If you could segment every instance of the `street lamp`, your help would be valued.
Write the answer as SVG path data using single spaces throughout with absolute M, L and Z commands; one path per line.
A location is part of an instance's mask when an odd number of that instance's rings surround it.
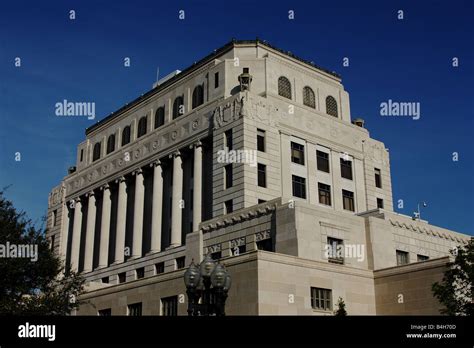
M 184 281 L 187 289 L 188 303 L 188 316 L 196 316 L 200 315 L 207 316 L 213 315 L 220 316 L 225 316 L 225 304 L 231 284 L 231 278 L 226 269 L 223 265 L 213 260 L 209 253 L 199 265 L 195 265 L 193 260 L 184 275 Z

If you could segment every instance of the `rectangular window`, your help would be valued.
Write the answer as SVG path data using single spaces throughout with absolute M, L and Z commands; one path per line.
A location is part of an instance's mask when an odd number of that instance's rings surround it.
M 216 251 L 218 252 L 211 253 L 211 258 L 216 261 L 222 258 L 222 252 L 220 251 Z
M 328 262 L 343 264 L 344 262 L 344 252 L 343 254 L 344 249 L 343 240 L 330 237 L 327 238 L 327 243 L 329 247 L 328 252 Z
M 266 187 L 266 165 L 258 163 L 258 186 L 261 187 Z
M 181 256 L 183 257 L 176 258 L 176 268 L 179 269 L 185 268 L 185 256 Z
M 351 180 L 352 180 L 352 161 L 347 161 L 341 158 L 340 160 L 341 172 L 341 177 L 344 178 Z
M 258 200 L 258 204 L 265 203 L 266 201 L 267 200 L 259 199 Z
M 233 168 L 232 164 L 233 163 L 229 164 L 224 167 L 225 175 L 225 188 L 231 188 L 233 184 Z
M 85 150 L 81 149 L 80 156 L 80 162 L 84 161 L 83 160 L 83 157 L 84 151 Z
M 216 72 L 214 75 L 214 88 L 218 88 L 219 86 L 219 72 Z
M 384 209 L 384 203 L 383 199 L 379 198 L 377 198 L 377 208 L 382 209 Z
M 229 214 L 233 212 L 233 201 L 231 200 L 227 200 L 227 202 L 226 200 L 224 204 L 225 206 L 225 214 Z
M 257 249 L 260 250 L 272 252 L 274 251 L 273 246 L 272 239 L 270 238 L 256 242 Z
M 129 305 L 128 306 L 128 315 L 131 316 L 142 316 L 142 303 L 137 303 Z
M 328 289 L 319 288 L 311 287 L 311 308 L 319 310 L 332 311 L 332 290 Z
M 122 283 L 126 282 L 126 272 L 123 272 L 119 274 L 118 275 L 119 284 Z
M 109 277 L 107 276 L 108 277 L 103 277 L 101 280 L 102 283 L 104 284 L 108 284 L 109 282 Z
M 233 140 L 232 129 L 228 129 L 230 130 L 225 131 L 224 136 L 225 134 L 225 148 L 226 146 L 228 151 L 229 151 L 233 149 Z
M 156 274 L 160 274 L 164 273 L 165 268 L 164 266 L 164 262 L 160 262 L 155 265 L 155 270 Z
M 52 227 L 55 227 L 57 224 L 57 210 L 53 210 L 52 215 Z
M 429 260 L 429 257 L 424 255 L 418 254 L 417 257 L 417 261 L 420 262 Z
M 304 145 L 299 144 L 294 142 L 291 142 L 291 160 L 294 164 L 295 163 L 303 165 L 305 164 L 304 157 Z
M 342 190 L 343 204 L 343 209 L 351 211 L 355 211 L 354 200 L 354 193 L 350 191 L 344 190 Z
M 145 271 L 144 267 L 142 267 L 137 269 L 136 270 L 136 279 L 139 279 L 144 278 Z
M 331 189 L 330 185 L 327 185 L 322 183 L 318 183 L 319 203 L 326 205 L 331 206 Z
M 408 252 L 397 250 L 396 251 L 397 265 L 400 266 L 400 265 L 404 265 L 409 263 L 409 256 Z
M 293 196 L 301 198 L 306 199 L 306 191 L 305 178 L 300 177 L 293 175 L 292 178 L 292 182 Z
M 265 152 L 265 131 L 260 129 L 257 129 L 257 150 L 263 152 Z
M 246 245 L 239 245 L 241 246 L 236 246 L 231 249 L 232 253 L 233 256 L 237 256 L 246 252 Z
M 178 296 L 172 296 L 170 297 L 163 298 L 161 299 L 162 307 L 162 315 L 165 316 L 177 316 L 178 310 Z
M 51 242 L 50 249 L 53 251 L 54 250 L 55 240 L 56 235 L 54 233 L 51 237 Z
M 329 165 L 329 154 L 318 150 L 317 153 L 317 169 L 321 171 L 329 173 L 330 172 Z
M 381 175 L 381 173 L 380 169 L 375 168 L 374 170 L 375 172 L 375 184 L 377 188 L 382 188 Z
M 107 308 L 107 309 L 98 310 L 98 316 L 111 316 L 111 308 Z

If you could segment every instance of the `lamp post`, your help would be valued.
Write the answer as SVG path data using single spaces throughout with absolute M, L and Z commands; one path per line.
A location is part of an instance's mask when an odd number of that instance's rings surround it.
M 184 274 L 184 281 L 186 286 L 188 299 L 188 309 L 187 311 L 189 316 L 199 316 L 197 315 L 208 316 L 212 315 L 219 316 L 225 316 L 225 304 L 231 284 L 231 278 L 224 266 L 211 258 L 209 253 L 199 265 L 195 265 L 194 260 Z

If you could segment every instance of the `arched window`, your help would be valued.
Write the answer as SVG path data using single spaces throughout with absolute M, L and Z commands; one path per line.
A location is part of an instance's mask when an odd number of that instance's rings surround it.
M 108 138 L 107 143 L 107 155 L 115 150 L 115 134 L 111 134 Z
M 173 105 L 173 119 L 175 119 L 180 116 L 184 114 L 184 98 L 183 96 L 179 96 L 175 98 Z
M 193 109 L 203 104 L 204 102 L 204 89 L 203 85 L 199 85 L 194 88 L 194 89 L 192 97 L 192 107 Z
M 165 110 L 164 106 L 158 108 L 155 114 L 155 123 L 154 127 L 155 129 L 163 125 L 164 125 L 165 111 Z
M 337 103 L 334 97 L 330 96 L 329 95 L 326 99 L 326 113 L 329 115 L 336 117 L 338 117 L 338 110 Z
M 95 161 L 99 159 L 100 158 L 101 150 L 101 143 L 99 142 L 95 144 L 93 150 L 93 161 Z
M 146 134 L 147 132 L 147 118 L 148 117 L 144 116 L 141 118 L 140 119 L 138 123 L 137 135 L 137 139 L 138 138 Z
M 309 87 L 307 86 L 303 88 L 303 104 L 309 107 L 314 108 L 315 108 L 315 96 L 314 91 Z
M 292 96 L 291 89 L 291 84 L 289 80 L 285 77 L 281 76 L 278 80 L 278 94 L 283 97 L 290 99 L 292 99 L 291 94 Z
M 130 143 L 130 141 L 131 131 L 130 126 L 127 126 L 123 129 L 122 134 L 122 143 L 121 145 L 123 146 L 129 143 Z

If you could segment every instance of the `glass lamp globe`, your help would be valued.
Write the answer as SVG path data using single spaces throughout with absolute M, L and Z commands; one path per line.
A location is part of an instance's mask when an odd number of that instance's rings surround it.
M 211 275 L 211 281 L 212 285 L 216 288 L 220 288 L 220 289 L 224 288 L 226 280 L 227 274 L 227 272 L 225 268 L 222 264 L 218 263 L 215 268 Z
M 208 254 L 201 263 L 200 266 L 200 271 L 202 276 L 206 277 L 210 277 L 215 267 L 215 261 L 211 258 L 210 254 Z
M 186 271 L 184 275 L 184 279 L 186 287 L 189 288 L 195 288 L 198 286 L 200 278 L 199 268 L 192 262 L 188 269 Z

